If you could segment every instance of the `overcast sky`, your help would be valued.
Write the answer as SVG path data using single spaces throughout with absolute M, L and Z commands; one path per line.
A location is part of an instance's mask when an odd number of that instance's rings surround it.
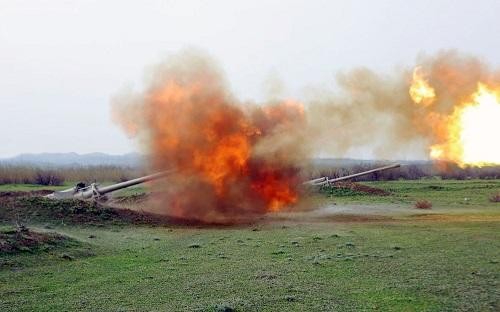
M 376 70 L 390 72 L 394 67 L 403 65 L 412 66 L 418 53 L 433 53 L 443 49 L 454 49 L 475 55 L 497 67 L 500 61 L 500 1 L 268 1 L 185 1 L 66 1 L 0 0 L 0 158 L 26 152 L 104 152 L 117 154 L 134 151 L 136 146 L 110 121 L 110 98 L 126 86 L 141 87 L 145 68 L 186 47 L 195 47 L 206 51 L 215 57 L 224 70 L 234 93 L 242 99 L 260 100 L 265 96 L 264 82 L 275 76 L 283 81 L 287 95 L 300 98 L 302 90 L 309 86 L 334 84 L 334 73 L 357 66 L 366 66 Z

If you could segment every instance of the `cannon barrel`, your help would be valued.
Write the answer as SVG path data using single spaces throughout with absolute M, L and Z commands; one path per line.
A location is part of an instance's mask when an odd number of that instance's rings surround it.
M 92 199 L 102 199 L 106 197 L 104 195 L 118 190 L 149 181 L 159 179 L 171 174 L 174 170 L 170 170 L 153 174 L 123 182 L 101 187 L 96 182 L 86 187 L 81 187 L 78 185 L 72 188 L 55 192 L 46 196 L 47 197 L 53 199 L 65 199 L 69 198 Z M 400 164 L 393 164 L 342 177 L 331 179 L 327 177 L 322 177 L 313 179 L 303 182 L 304 185 L 319 186 L 350 179 L 372 173 L 400 167 Z
M 108 193 L 139 184 L 149 181 L 161 178 L 172 172 L 170 171 L 160 172 L 142 177 L 107 186 L 101 187 L 96 188 L 99 194 L 100 195 L 104 195 Z M 83 194 L 79 195 L 83 198 L 90 198 L 94 196 L 94 190 L 91 188 L 81 193 Z
M 95 183 L 85 187 L 80 187 L 78 185 L 69 189 L 64 190 L 55 192 L 46 196 L 47 198 L 56 199 L 81 198 L 79 199 L 96 199 L 108 193 L 112 192 L 135 185 L 140 184 L 145 182 L 162 178 L 173 172 L 174 171 L 164 171 L 130 180 L 106 186 L 100 187 Z
M 337 182 L 350 179 L 368 174 L 387 170 L 400 167 L 399 163 L 395 164 L 393 164 L 365 171 L 349 175 L 337 178 L 333 178 L 331 179 L 327 177 L 318 178 L 306 181 L 304 184 L 309 185 L 317 186 L 321 186 L 323 185 Z

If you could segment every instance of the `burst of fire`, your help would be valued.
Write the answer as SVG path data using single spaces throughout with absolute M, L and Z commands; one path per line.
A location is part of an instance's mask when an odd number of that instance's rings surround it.
M 424 78 L 418 66 L 414 72 L 413 79 L 409 92 L 414 102 L 421 105 L 426 109 L 425 119 L 432 131 L 433 136 L 438 142 L 430 146 L 430 157 L 434 159 L 454 162 L 461 166 L 479 166 L 500 164 L 500 145 L 495 141 L 500 132 L 500 94 L 499 90 L 485 84 L 478 82 L 477 90 L 467 100 L 454 104 L 453 112 L 447 115 L 435 111 L 429 107 L 437 98 L 435 91 Z
M 210 222 L 232 222 L 258 214 L 279 210 L 298 201 L 299 175 L 299 166 L 292 156 L 297 150 L 297 144 L 282 145 L 282 138 L 305 122 L 303 108 L 300 103 L 292 102 L 273 103 L 262 106 L 238 103 L 223 88 L 217 73 L 210 67 L 203 67 L 191 72 L 162 72 L 169 78 L 159 77 L 151 89 L 140 96 L 139 100 L 132 103 L 122 103 L 115 112 L 117 119 L 133 134 L 146 133 L 154 170 L 175 169 L 175 174 L 169 176 L 168 185 L 161 189 L 165 195 L 161 202 L 163 210 L 173 216 Z
M 161 211 L 174 216 L 212 222 L 233 222 L 239 218 L 279 210 L 298 201 L 300 180 L 299 172 L 305 161 L 316 152 L 309 147 L 333 151 L 333 155 L 339 156 L 357 145 L 369 145 L 384 157 L 393 157 L 395 151 L 411 148 L 412 144 L 429 141 L 430 158 L 457 163 L 461 166 L 495 164 L 500 164 L 500 147 L 496 142 L 500 129 L 500 77 L 479 61 L 446 53 L 424 62 L 413 71 L 411 86 L 407 90 L 407 76 L 398 76 L 393 82 L 365 70 L 354 71 L 338 80 L 346 91 L 346 98 L 321 99 L 314 105 L 308 105 L 306 112 L 300 103 L 288 101 L 263 105 L 252 105 L 235 100 L 226 89 L 217 69 L 205 58 L 187 53 L 173 58 L 173 62 L 159 66 L 151 84 L 144 92 L 120 98 L 114 112 L 116 118 L 129 134 L 139 137 L 147 147 L 153 170 L 176 169 L 162 189 Z M 343 129 L 332 136 L 330 130 L 336 126 Z M 415 105 L 404 105 L 409 101 L 408 92 Z M 389 121 L 381 128 L 381 121 Z M 416 127 L 408 127 L 413 122 Z

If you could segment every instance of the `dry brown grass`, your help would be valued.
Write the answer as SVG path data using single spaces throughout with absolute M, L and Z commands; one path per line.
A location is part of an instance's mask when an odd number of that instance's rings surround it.
M 415 204 L 415 208 L 420 209 L 431 209 L 432 207 L 432 203 L 430 201 L 426 200 L 418 200 Z
M 352 179 L 352 181 L 367 181 L 390 180 L 397 180 L 401 179 L 408 180 L 415 180 L 427 177 L 440 177 L 443 179 L 455 179 L 459 180 L 472 179 L 500 179 L 500 166 L 470 167 L 462 168 L 455 164 L 451 163 L 443 163 L 441 162 L 437 165 L 429 162 L 420 164 L 409 164 L 401 166 L 400 168 L 371 174 Z M 326 176 L 333 178 L 339 177 L 372 169 L 389 164 L 386 162 L 378 162 L 340 165 L 333 160 L 314 164 L 306 168 L 304 172 L 305 179 Z
M 83 182 L 92 182 L 96 181 L 105 182 L 120 182 L 147 174 L 141 169 L 111 166 L 70 167 L 43 169 L 27 166 L 18 166 L 0 165 L 0 184 L 30 184 L 53 185 L 62 185 L 65 181 L 70 182 L 82 181 Z

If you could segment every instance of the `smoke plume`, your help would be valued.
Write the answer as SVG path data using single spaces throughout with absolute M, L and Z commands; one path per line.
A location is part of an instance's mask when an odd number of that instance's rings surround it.
M 311 137 L 316 145 L 316 153 L 331 155 L 341 157 L 361 151 L 371 157 L 377 159 L 424 159 L 428 157 L 432 147 L 450 143 L 455 135 L 450 127 L 451 118 L 456 110 L 469 101 L 480 83 L 484 83 L 495 88 L 500 85 L 500 75 L 476 58 L 459 54 L 453 51 L 445 51 L 433 56 L 421 55 L 414 66 L 403 69 L 390 74 L 380 74 L 365 68 L 360 68 L 337 75 L 338 92 L 325 91 L 313 93 L 308 102 L 308 113 Z M 415 66 L 433 89 L 435 95 L 430 102 L 415 103 L 410 93 L 414 68 Z M 458 161 L 450 156 L 441 160 Z M 489 137 L 493 133 L 484 133 Z
M 302 104 L 291 101 L 277 102 L 260 105 L 239 102 L 228 90 L 220 72 L 211 59 L 199 53 L 185 52 L 156 67 L 151 74 L 149 85 L 144 92 L 137 94 L 123 94 L 114 99 L 113 116 L 131 136 L 138 136 L 149 151 L 151 167 L 156 171 L 174 170 L 162 188 L 161 209 L 171 216 L 208 222 L 234 222 L 270 211 L 276 211 L 298 202 L 300 181 L 299 177 L 301 165 L 309 156 L 307 147 L 303 144 L 301 130 L 307 127 Z
M 316 156 L 345 157 L 357 152 L 377 159 L 418 158 L 434 156 L 462 164 L 465 147 L 460 140 L 460 125 L 456 126 L 460 109 L 474 100 L 474 94 L 480 82 L 497 91 L 500 82 L 500 75 L 474 57 L 460 55 L 455 52 L 443 52 L 436 55 L 419 57 L 416 65 L 390 74 L 379 74 L 363 67 L 337 75 L 338 92 L 318 91 L 312 93 L 304 105 L 296 101 L 272 101 L 268 103 L 243 103 L 230 93 L 220 71 L 211 59 L 201 53 L 188 51 L 180 54 L 151 70 L 145 91 L 121 93 L 113 101 L 113 117 L 132 136 L 138 138 L 148 152 L 152 169 L 156 171 L 175 170 L 161 186 L 163 196 L 159 210 L 173 216 L 210 222 L 236 222 L 244 218 L 282 209 L 298 202 L 300 194 L 301 170 L 311 158 Z M 486 149 L 485 154 L 495 155 Z

